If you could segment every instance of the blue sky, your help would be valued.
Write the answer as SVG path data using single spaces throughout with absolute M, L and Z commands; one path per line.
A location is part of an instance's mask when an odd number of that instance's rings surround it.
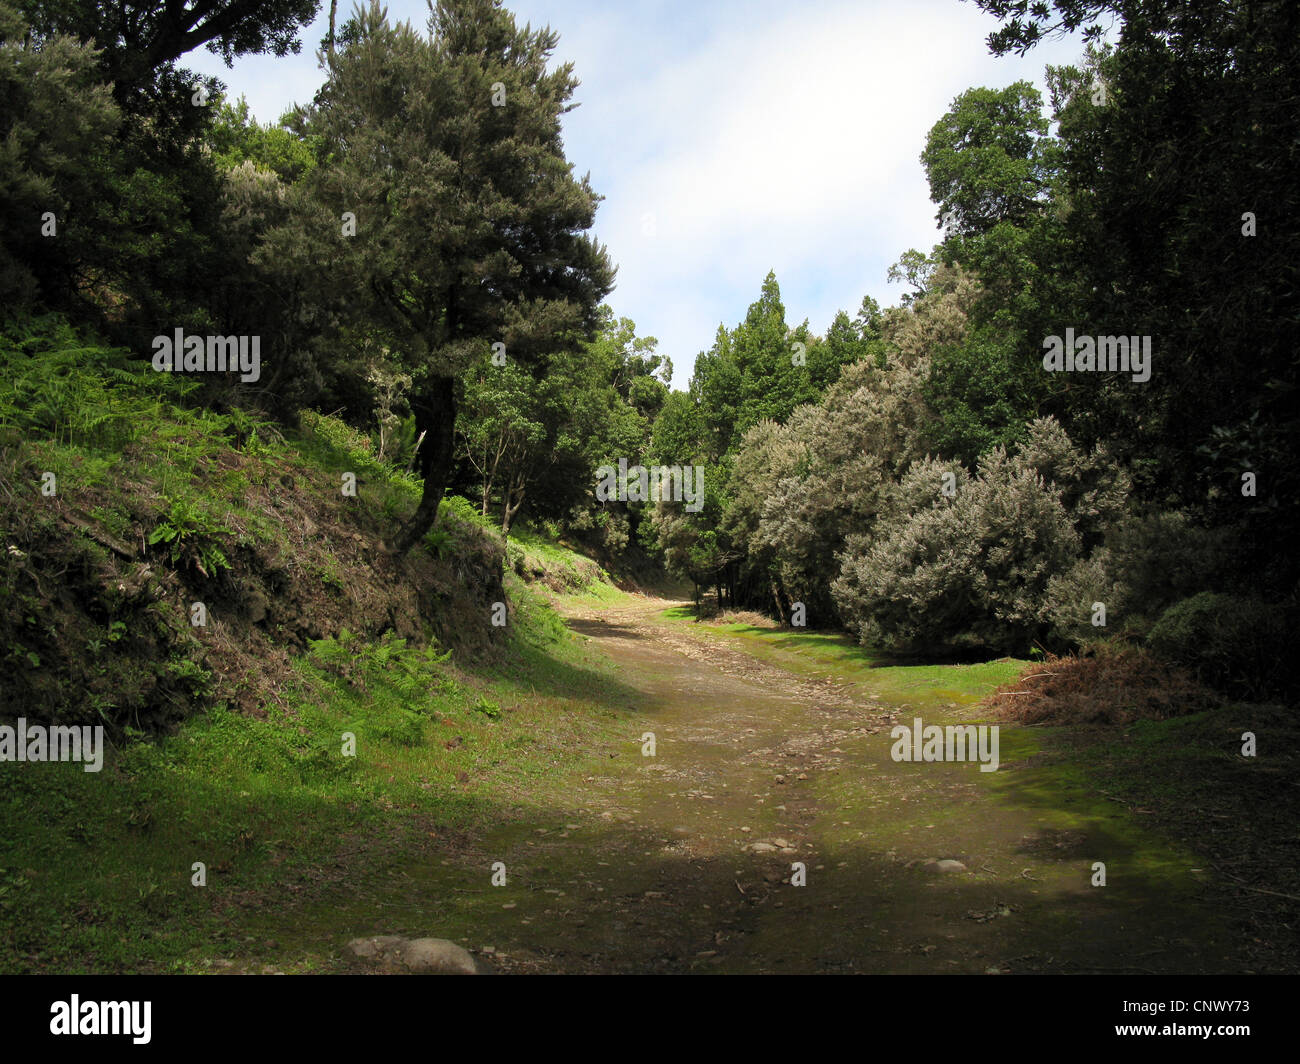
M 928 251 L 939 235 L 920 156 L 928 130 L 965 88 L 1031 80 L 1042 90 L 1044 65 L 1077 62 L 1083 50 L 1078 39 L 1046 42 L 1024 57 L 990 57 L 984 40 L 997 23 L 972 4 L 952 0 L 784 0 L 661 0 L 611 3 L 594 0 L 505 0 L 519 22 L 550 26 L 561 35 L 555 61 L 573 60 L 580 86 L 564 126 L 567 157 L 604 197 L 594 230 L 619 266 L 617 287 L 607 299 L 618 314 L 634 319 L 640 335 L 655 335 L 674 365 L 674 388 L 685 388 L 696 353 L 711 346 L 718 325 L 741 321 L 769 269 L 775 270 L 791 326 L 805 320 L 820 334 L 841 308 L 853 314 L 867 293 L 886 306 L 899 301 L 900 287 L 886 283 L 887 268 L 910 246 Z M 220 77 L 261 121 L 271 121 L 295 102 L 307 102 L 323 80 L 314 55 L 329 20 L 326 0 L 297 57 L 243 57 L 230 69 L 205 50 L 186 56 L 183 66 Z M 425 26 L 427 5 L 403 0 L 388 5 L 390 19 Z M 353 4 L 340 0 L 340 22 Z

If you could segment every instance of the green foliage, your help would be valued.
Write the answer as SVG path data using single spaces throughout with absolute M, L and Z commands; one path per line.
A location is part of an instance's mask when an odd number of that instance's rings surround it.
M 796 360 L 800 354 L 806 361 L 813 339 L 806 322 L 793 329 L 787 326 L 776 276 L 770 271 L 763 283 L 759 300 L 751 305 L 744 321 L 731 331 L 721 328 L 711 349 L 697 357 L 690 389 L 705 421 L 707 453 L 716 459 L 733 451 L 745 431 L 764 419 L 783 421 L 798 405 L 815 400 L 820 393 L 806 366 Z M 850 336 L 841 353 L 850 358 L 860 338 Z
M 215 103 L 216 114 L 211 133 L 211 141 L 214 159 L 223 169 L 232 169 L 246 162 L 251 162 L 260 169 L 273 172 L 287 185 L 298 180 L 315 165 L 314 139 L 310 137 L 300 137 L 287 127 L 286 123 L 290 116 L 286 115 L 279 124 L 262 126 L 250 116 L 246 99 L 242 96 L 235 104 L 223 99 Z
M 469 500 L 461 496 L 453 495 L 446 498 L 440 511 L 440 520 L 446 523 L 456 523 L 486 530 L 494 529 L 494 524 L 489 518 L 485 518 Z
M 1151 629 L 1147 641 L 1151 650 L 1164 659 L 1189 669 L 1200 681 L 1245 697 L 1263 698 L 1295 685 L 1285 658 L 1293 643 L 1285 609 L 1258 599 L 1203 591 L 1168 608 Z
M 424 537 L 424 542 L 428 549 L 437 557 L 441 558 L 445 557 L 452 539 L 452 533 L 444 528 L 431 529 Z
M 28 23 L 9 2 L 0 3 L 0 304 L 8 310 L 34 303 L 40 294 L 64 296 L 82 259 L 101 243 L 95 227 L 102 221 L 102 204 L 109 196 L 110 171 L 106 165 L 121 118 L 109 85 L 98 82 L 98 54 L 93 44 L 65 34 L 39 41 L 28 35 Z
M 191 0 L 162 7 L 147 0 L 125 0 L 110 7 L 98 4 L 48 2 L 44 0 L 20 0 L 20 6 L 34 28 L 42 34 L 59 33 L 94 42 L 103 52 L 104 81 L 113 83 L 121 94 L 143 108 L 161 76 L 170 73 L 174 62 L 189 52 L 205 45 L 229 64 L 236 56 L 264 53 L 280 56 L 299 51 L 298 29 L 314 20 L 320 0 L 275 0 L 249 5 L 232 5 L 222 0 Z
M 302 134 L 319 138 L 320 163 L 304 177 L 289 221 L 271 234 L 259 251 L 260 260 L 289 263 L 298 275 L 315 277 L 318 303 L 351 323 L 344 335 L 371 339 L 393 354 L 394 370 L 409 376 L 416 429 L 428 434 L 416 458 L 424 482 L 422 502 L 397 539 L 404 550 L 431 528 L 452 472 L 457 377 L 486 360 L 492 343 L 505 343 L 509 358 L 536 364 L 548 352 L 572 350 L 596 322 L 596 306 L 612 285 L 613 269 L 603 248 L 588 236 L 598 199 L 586 180 L 577 180 L 564 157 L 559 120 L 577 84 L 568 65 L 547 69 L 558 38 L 548 29 L 520 28 L 506 9 L 474 0 L 444 0 L 432 8 L 427 37 L 406 23 L 391 25 L 379 5 L 357 10 L 325 57 L 328 83 L 295 121 Z M 365 225 L 365 239 L 340 239 L 338 212 L 341 202 Z M 502 85 L 507 105 L 494 106 L 493 84 Z
M 764 421 L 743 437 L 725 500 L 723 527 L 747 556 L 739 584 L 766 605 L 776 592 L 789 601 L 802 601 L 817 617 L 834 618 L 838 612 L 829 588 L 839 573 L 838 557 L 850 535 L 868 536 L 888 497 L 890 488 L 908 465 L 924 456 L 935 418 L 923 392 L 934 346 L 962 333 L 965 321 L 963 307 L 974 285 L 958 271 L 942 267 L 907 309 L 886 312 L 871 356 L 845 367 L 818 403 L 796 408 L 784 425 Z
M 472 707 L 473 711 L 480 714 L 490 720 L 494 721 L 500 719 L 501 715 L 501 709 L 498 703 L 481 695 L 475 702 Z
M 232 530 L 219 522 L 201 503 L 191 498 L 180 497 L 168 500 L 168 508 L 164 517 L 147 538 L 150 544 L 164 543 L 169 545 L 171 562 L 175 563 L 186 557 L 208 576 L 231 567 L 226 554 L 214 541 L 216 537 L 230 534 Z
M 1053 318 L 1069 308 L 1058 292 L 1061 272 L 1051 258 L 1062 255 L 1053 196 L 1060 167 L 1060 146 L 1048 133 L 1038 90 L 1023 80 L 1000 90 L 974 88 L 960 95 L 930 131 L 922 158 L 945 231 L 944 242 L 935 252 L 940 261 L 959 264 L 979 285 L 962 309 L 967 323 L 963 333 L 929 351 L 933 369 L 926 396 L 939 416 L 933 439 L 943 453 L 970 463 L 994 445 L 1010 446 L 1032 415 L 1043 409 L 1052 382 L 1042 371 L 1035 350 Z M 928 260 L 904 265 L 912 272 L 938 276 Z
M 1030 217 L 1044 208 L 1054 163 L 1055 143 L 1047 136 L 1048 124 L 1041 111 L 1041 97 L 1031 83 L 1022 80 L 1000 90 L 973 88 L 958 96 L 949 112 L 931 129 L 921 158 L 929 179 L 932 197 L 950 234 L 959 237 L 981 237 L 1003 221 L 1022 227 Z
M 956 477 L 954 496 L 945 495 L 943 469 L 935 462 L 919 463 L 902 482 L 899 494 L 904 503 L 878 524 L 874 540 L 851 539 L 834 592 L 848 623 L 864 644 L 879 644 L 899 651 L 933 653 L 960 647 L 979 647 L 1003 651 L 1024 651 L 1047 631 L 1046 591 L 1050 577 L 1066 568 L 1079 549 L 1079 539 L 1057 489 L 1045 482 L 1037 470 L 999 448 L 983 456 L 975 478 Z
M 1266 597 L 1295 586 L 1300 567 L 1290 545 L 1300 533 L 1294 500 L 1300 481 L 1292 456 L 1300 445 L 1294 329 L 1296 307 L 1293 286 L 1276 282 L 1294 271 L 1294 247 L 1300 244 L 1300 194 L 1291 176 L 1296 169 L 1300 114 L 1285 103 L 1300 93 L 1300 11 L 1293 5 L 1161 0 L 1125 0 L 1095 5 L 1059 0 L 1027 20 L 1009 20 L 994 41 L 1000 47 L 1031 46 L 1041 25 L 1079 16 L 1089 21 L 1104 10 L 1118 16 L 1124 30 L 1113 48 L 1092 50 L 1083 64 L 1050 72 L 1063 149 L 1060 202 L 1069 206 L 1062 223 L 1077 298 L 1059 308 L 1076 330 L 1148 336 L 1153 339 L 1152 379 L 1139 386 L 1098 373 L 1062 396 L 1062 413 L 1094 436 L 1109 438 L 1118 457 L 1133 464 L 1143 495 L 1164 508 L 1186 510 L 1208 527 L 1250 526 L 1240 542 L 1244 576 Z M 1239 477 L 1249 469 L 1260 486 L 1254 499 L 1241 496 Z M 1105 90 L 1103 104 L 1094 103 L 1097 84 Z
M 58 443 L 102 450 L 117 450 L 135 440 L 171 408 L 164 401 L 175 402 L 198 385 L 168 375 L 153 373 L 148 366 L 132 360 L 129 351 L 89 341 L 61 315 L 51 314 L 25 319 L 11 319 L 0 326 L 0 429 L 11 425 L 25 434 L 51 439 Z

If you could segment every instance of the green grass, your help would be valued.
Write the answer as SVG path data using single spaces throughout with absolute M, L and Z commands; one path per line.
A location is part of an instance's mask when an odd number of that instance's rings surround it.
M 568 595 L 581 594 L 608 595 L 615 590 L 608 572 L 573 547 L 557 540 L 549 534 L 523 526 L 512 529 L 506 544 L 507 567 L 527 579 L 545 583 L 554 590 Z
M 29 764 L 0 774 L 0 972 L 202 971 L 206 960 L 260 951 L 237 935 L 244 909 L 308 895 L 347 861 L 359 860 L 371 876 L 440 832 L 496 822 L 509 810 L 543 803 L 547 785 L 564 767 L 591 757 L 594 742 L 621 718 L 608 704 L 613 681 L 606 666 L 583 651 L 534 596 L 523 590 L 526 605 L 515 614 L 514 654 L 509 664 L 479 673 L 461 672 L 436 650 L 412 648 L 393 636 L 368 644 L 350 635 L 315 642 L 294 664 L 295 680 L 280 692 L 282 704 L 261 721 L 218 709 L 186 723 L 172 738 L 129 745 L 97 775 L 70 764 Z M 193 862 L 207 865 L 207 886 L 191 885 Z M 355 756 L 344 755 L 349 733 L 355 740 Z
M 666 610 L 659 616 L 677 625 L 693 625 L 700 634 L 714 633 L 737 640 L 753 656 L 797 673 L 833 678 L 841 682 L 859 684 L 875 699 L 919 709 L 955 703 L 964 706 L 976 704 L 997 686 L 1014 678 L 1030 661 L 1006 658 L 976 664 L 898 664 L 886 655 L 861 646 L 843 633 L 759 626 L 743 623 L 709 624 L 695 625 L 693 607 L 681 606 Z
M 290 679 L 276 686 L 259 717 L 233 713 L 220 701 L 197 716 L 189 705 L 172 735 L 124 742 L 97 774 L 71 764 L 10 764 L 0 775 L 0 972 L 202 971 L 210 958 L 266 955 L 240 933 L 251 909 L 276 909 L 327 887 L 356 866 L 375 875 L 449 831 L 502 820 L 506 809 L 537 806 L 566 766 L 585 760 L 636 698 L 561 623 L 541 593 L 507 573 L 512 612 L 504 651 L 475 666 L 456 667 L 440 650 L 411 646 L 391 634 L 369 641 L 343 630 L 291 659 Z M 6 444 L 0 480 L 34 496 L 41 470 L 56 472 L 59 499 L 94 535 L 60 524 L 53 508 L 30 502 L 19 516 L 27 552 L 10 553 L 0 576 L 0 615 L 36 630 L 46 621 L 43 574 L 25 559 L 62 535 L 85 553 L 80 568 L 97 573 L 110 559 L 104 536 L 137 550 L 140 533 L 153 540 L 157 564 L 222 570 L 243 546 L 296 565 L 303 556 L 279 507 L 281 499 L 326 513 L 352 505 L 367 536 L 407 514 L 419 499 L 419 481 L 373 458 L 367 438 L 336 419 L 305 411 L 298 430 L 282 430 L 240 410 L 221 413 L 185 405 L 195 383 L 133 366 L 128 353 L 85 342 L 63 323 L 53 320 L 8 327 L 0 336 L 0 443 Z M 155 662 L 127 646 L 142 633 L 110 615 L 80 635 L 72 650 L 98 672 L 113 698 L 73 691 L 77 711 L 109 720 L 130 676 L 110 669 L 163 669 L 199 693 L 212 689 L 200 644 L 168 603 L 149 606 L 176 629 L 174 656 Z M 479 544 L 486 522 L 465 499 L 446 499 L 429 547 L 453 555 Z M 529 555 L 585 579 L 579 554 L 529 535 Z M 342 591 L 347 574 L 337 552 L 316 545 L 308 564 L 323 585 Z M 0 665 L 27 670 L 53 667 L 15 642 Z M 357 498 L 339 500 L 343 472 L 357 474 Z M 207 887 L 191 885 L 195 861 L 207 866 Z

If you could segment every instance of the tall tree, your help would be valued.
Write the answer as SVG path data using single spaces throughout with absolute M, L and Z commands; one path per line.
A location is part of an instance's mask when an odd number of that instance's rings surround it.
M 546 69 L 558 37 L 548 29 L 519 28 L 498 0 L 442 0 L 431 13 L 427 38 L 405 23 L 393 27 L 378 3 L 356 13 L 325 60 L 329 78 L 306 116 L 306 128 L 321 137 L 324 162 L 307 179 L 335 219 L 315 250 L 329 249 L 347 304 L 372 321 L 413 381 L 410 401 L 418 432 L 426 434 L 416 462 L 425 484 L 417 511 L 396 538 L 395 548 L 408 551 L 433 524 L 453 466 L 457 379 L 473 364 L 486 364 L 494 352 L 528 363 L 594 329 L 600 300 L 612 288 L 614 271 L 604 248 L 587 235 L 600 198 L 564 158 L 560 120 L 577 85 L 570 64 Z M 355 235 L 348 235 L 346 215 L 355 221 Z
M 798 404 L 814 401 L 821 391 L 809 368 L 809 350 L 815 343 L 806 321 L 793 330 L 787 326 L 779 285 L 771 270 L 763 281 L 759 299 L 749 307 L 745 320 L 729 331 L 720 326 L 713 348 L 697 357 L 690 388 L 710 428 L 715 456 L 733 453 L 746 429 L 765 419 L 784 421 Z M 819 380 L 831 376 L 828 366 L 816 364 Z
M 56 300 L 90 280 L 83 273 L 87 260 L 95 260 L 103 242 L 104 203 L 109 197 L 114 175 L 105 160 L 122 117 L 107 86 L 98 81 L 97 54 L 93 46 L 62 34 L 37 45 L 18 10 L 0 1 L 0 302 L 7 310 L 43 297 Z
M 1098 27 L 1107 15 L 1120 29 L 1112 52 L 1094 60 L 1091 80 L 1066 73 L 1057 78 L 1071 266 L 1079 278 L 1088 331 L 1151 337 L 1151 377 L 1142 383 L 1103 373 L 1079 382 L 1072 413 L 1109 438 L 1120 455 L 1134 463 L 1141 495 L 1198 511 L 1208 523 L 1240 529 L 1242 577 L 1272 594 L 1283 588 L 1294 595 L 1300 568 L 1290 544 L 1300 532 L 1300 478 L 1293 456 L 1300 449 L 1299 370 L 1294 332 L 1300 319 L 1300 107 L 1300 7 L 1285 0 L 1057 0 L 1029 5 L 981 0 L 980 6 L 1004 21 L 990 39 L 994 52 L 1024 51 L 1061 28 Z
M 973 88 L 957 96 L 948 112 L 931 128 L 921 157 L 946 235 L 935 255 L 942 261 L 958 264 L 979 281 L 979 297 L 970 308 L 970 325 L 960 342 L 933 352 L 929 397 L 940 419 L 935 441 L 943 453 L 973 466 L 977 456 L 995 444 L 1010 444 L 1047 401 L 1051 385 L 1064 386 L 1042 374 L 1039 341 L 1056 326 L 1053 317 L 1067 309 L 1060 297 L 1061 279 L 1076 276 L 1052 260 L 1060 245 L 1058 204 L 1054 199 L 1060 171 L 1060 145 L 1049 135 L 1040 95 L 1029 82 L 1020 81 L 1001 89 Z M 922 268 L 906 256 L 900 264 L 906 272 Z

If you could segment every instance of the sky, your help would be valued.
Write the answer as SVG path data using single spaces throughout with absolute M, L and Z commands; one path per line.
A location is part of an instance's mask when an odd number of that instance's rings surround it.
M 548 25 L 560 35 L 554 62 L 573 61 L 579 106 L 563 118 L 566 157 L 603 197 L 593 230 L 619 267 L 615 290 L 605 300 L 674 362 L 673 387 L 685 389 L 696 354 L 710 347 L 720 324 L 732 327 L 743 319 L 769 270 L 775 271 L 791 327 L 805 320 L 822 334 L 840 309 L 854 315 L 867 294 L 884 306 L 898 303 L 903 289 L 886 281 L 888 268 L 909 247 L 928 251 L 940 235 L 920 156 L 929 130 L 965 89 L 1030 80 L 1045 94 L 1044 65 L 1078 63 L 1084 47 L 1078 37 L 1044 42 L 1024 56 L 991 57 L 985 40 L 998 23 L 971 3 L 958 0 L 642 0 L 505 0 L 520 24 Z M 327 30 L 329 0 L 303 35 L 301 55 L 237 58 L 232 69 L 203 49 L 179 64 L 224 81 L 231 97 L 245 96 L 259 121 L 271 122 L 296 102 L 308 102 L 323 80 L 315 53 Z M 392 0 L 389 19 L 425 26 L 429 14 L 424 0 Z M 339 0 L 339 22 L 351 10 L 351 0 Z

